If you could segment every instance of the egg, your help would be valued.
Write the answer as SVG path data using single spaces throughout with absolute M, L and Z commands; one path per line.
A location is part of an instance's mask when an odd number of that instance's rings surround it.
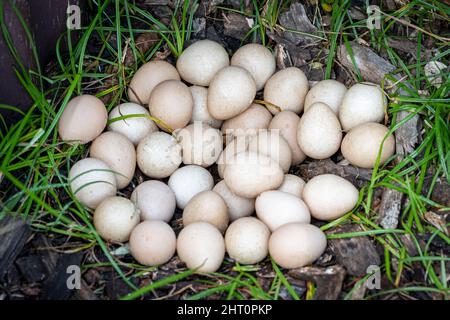
M 277 129 L 272 130 L 260 130 L 258 134 L 253 136 L 249 139 L 248 150 L 264 155 L 268 156 L 278 163 L 279 165 L 285 173 L 288 172 L 292 162 L 292 154 L 291 149 L 289 145 Z
M 252 215 L 255 209 L 255 199 L 251 199 L 238 196 L 231 191 L 226 184 L 224 180 L 221 180 L 214 186 L 213 191 L 219 194 L 226 203 L 229 219 L 230 221 L 234 221 L 240 218 Z
M 61 115 L 58 122 L 58 131 L 61 139 L 66 142 L 78 142 L 84 144 L 93 140 L 102 133 L 106 126 L 108 117 L 107 111 L 102 101 L 94 96 L 90 95 L 82 95 L 74 98 L 69 101 Z
M 281 136 L 285 139 L 289 146 L 291 150 L 292 158 L 292 165 L 297 165 L 305 160 L 306 156 L 299 146 L 297 139 L 297 131 L 298 125 L 300 118 L 297 114 L 291 111 L 283 111 L 276 114 L 271 121 L 268 128 L 271 130 L 279 130 Z
M 177 207 L 183 210 L 189 201 L 196 195 L 203 191 L 210 190 L 214 187 L 214 183 L 212 175 L 204 168 L 196 165 L 187 165 L 176 170 L 170 177 L 168 183 L 169 186 L 175 194 Z
M 318 228 L 316 226 L 304 223 L 290 223 L 282 226 L 273 232 L 269 240 L 269 253 L 273 260 L 279 265 L 284 268 L 290 269 L 303 267 L 312 263 L 320 257 L 326 248 L 327 242 L 325 234 Z
M 298 114 L 303 110 L 305 97 L 309 88 L 309 83 L 303 71 L 295 67 L 289 67 L 275 73 L 266 83 L 264 90 L 264 100 L 280 108 L 281 110 L 274 108 L 270 108 L 270 111 L 274 114 L 280 111 L 288 110 Z
M 233 161 L 225 165 L 224 178 L 225 182 L 232 192 L 239 196 L 247 198 L 255 198 L 261 193 L 265 191 L 278 188 L 281 184 L 284 178 L 283 171 L 276 161 L 267 156 L 249 151 L 237 153 Z
M 96 208 L 93 217 L 93 223 L 96 230 L 102 238 L 108 241 L 124 242 L 128 240 L 132 231 L 139 222 L 139 211 L 131 201 L 122 197 L 115 196 L 113 197 L 109 197 L 103 200 Z
M 225 238 L 226 251 L 232 259 L 236 260 L 236 262 L 243 264 L 254 264 L 263 260 L 268 254 L 268 243 L 270 235 L 270 231 L 264 223 L 253 217 L 243 217 L 233 222 L 226 231 Z
M 223 122 L 222 129 L 221 127 L 222 134 L 226 135 L 227 139 L 227 143 L 235 137 L 240 136 L 249 136 L 257 134 L 260 129 L 267 129 L 272 118 L 271 114 L 266 108 L 261 105 L 257 104 L 252 104 L 248 109 L 236 116 Z
M 325 104 L 318 102 L 310 107 L 304 114 L 300 120 L 297 131 L 297 137 L 298 143 L 302 151 L 308 156 L 314 159 L 324 159 L 328 158 L 338 151 L 339 149 L 342 138 L 342 134 L 340 124 L 338 119 L 332 110 Z
M 303 198 L 310 209 L 311 215 L 318 220 L 330 221 L 341 217 L 353 209 L 358 201 L 359 192 L 349 181 L 339 176 L 332 174 L 324 174 L 316 176 L 307 182 L 303 190 Z
M 337 115 L 344 96 L 347 91 L 347 89 L 345 85 L 335 80 L 328 79 L 320 81 L 313 86 L 308 92 L 305 98 L 304 111 L 306 112 L 310 106 L 317 102 L 323 103 L 330 107 L 331 110 Z
M 379 151 L 382 146 L 382 150 L 379 164 L 383 164 L 395 153 L 395 140 L 393 135 L 389 134 L 389 129 L 383 125 L 378 123 L 364 123 L 350 130 L 345 136 L 342 142 L 341 151 L 345 159 L 349 161 L 353 165 L 358 167 L 370 169 L 375 166 Z M 387 136 L 386 140 L 383 142 L 384 137 Z
M 256 199 L 255 206 L 257 217 L 267 225 L 272 232 L 281 226 L 285 224 L 294 222 L 309 223 L 311 219 L 311 215 L 307 206 L 300 198 L 294 195 L 276 190 L 262 192 Z
M 194 269 L 199 272 L 216 272 L 220 267 L 224 258 L 225 252 L 225 244 L 224 239 L 219 230 L 212 225 L 206 222 L 194 222 L 182 229 L 178 236 L 177 243 L 177 252 L 180 259 L 182 261 L 186 264 L 189 269 Z
M 151 133 L 158 131 L 158 128 L 152 120 L 148 118 L 149 114 L 148 110 L 138 104 L 132 103 L 124 103 L 115 107 L 109 114 L 109 119 L 110 123 L 108 126 L 108 130 L 122 134 L 130 140 L 135 146 L 146 136 Z M 129 115 L 134 115 L 131 117 L 111 122 L 112 120 Z M 139 116 L 133 116 L 135 115 L 141 115 Z
M 339 117 L 343 130 L 347 131 L 361 124 L 369 122 L 379 122 L 383 120 L 387 103 L 387 99 L 379 86 L 372 83 L 358 83 L 349 88 L 343 98 L 342 103 L 339 109 Z
M 116 195 L 117 189 L 117 185 L 116 178 L 110 167 L 103 161 L 93 158 L 85 158 L 74 164 L 70 170 L 68 178 L 71 191 L 79 202 L 90 208 L 95 209 L 103 199 Z
M 278 189 L 280 191 L 292 194 L 302 199 L 302 195 L 303 189 L 305 185 L 305 181 L 301 178 L 295 175 L 291 174 L 286 174 L 284 177 L 283 183 L 281 185 Z
M 141 264 L 149 266 L 155 266 L 163 264 L 169 261 L 175 253 L 176 247 L 176 236 L 172 228 L 166 223 L 162 221 L 154 220 L 156 221 L 146 221 L 142 222 L 135 227 L 131 234 L 129 244 L 131 254 Z
M 180 80 L 180 77 L 175 67 L 166 61 L 156 60 L 144 64 L 135 73 L 130 83 L 128 91 L 129 101 L 140 104 L 147 104 L 154 88 L 159 84 L 167 80 Z
M 171 189 L 163 182 L 156 180 L 148 180 L 138 185 L 131 194 L 131 199 L 140 211 L 141 216 L 141 220 L 159 220 L 169 222 L 175 213 L 176 203 L 175 195 Z
M 234 161 L 235 155 L 238 153 L 248 150 L 249 137 L 243 136 L 238 136 L 229 143 L 228 144 L 220 155 L 217 161 L 217 166 L 219 177 L 223 179 L 223 176 L 226 164 L 229 162 Z
M 226 230 L 229 220 L 227 206 L 225 202 L 219 194 L 213 191 L 204 191 L 194 196 L 190 201 L 189 201 L 184 209 L 182 218 L 184 227 L 192 223 L 202 221 L 210 223 L 222 232 Z
M 137 148 L 137 163 L 140 169 L 146 176 L 159 179 L 164 178 L 169 176 L 178 168 L 182 161 L 181 151 L 181 147 L 173 136 L 163 132 L 154 132 L 142 139 Z
M 133 144 L 123 135 L 115 132 L 105 132 L 94 140 L 90 148 L 90 157 L 96 158 L 103 161 L 114 171 L 117 183 L 117 188 L 122 189 L 129 185 L 134 175 L 136 164 L 136 152 Z
M 251 74 L 255 81 L 256 85 L 257 91 L 261 90 L 264 86 L 266 82 L 272 75 L 275 72 L 276 66 L 275 58 L 269 49 L 268 49 L 262 45 L 254 43 L 250 43 L 252 44 L 247 44 L 239 48 L 234 54 L 231 59 L 231 65 L 237 66 L 241 67 L 245 69 Z
M 246 70 L 240 67 L 230 66 L 222 69 L 217 73 L 211 81 L 208 91 L 207 103 L 208 111 L 214 119 L 225 120 L 230 119 L 245 111 L 252 103 L 255 97 L 256 91 L 256 85 L 250 73 Z
M 195 86 L 188 87 L 192 95 L 194 103 L 193 108 L 192 116 L 190 122 L 190 123 L 194 123 L 196 121 L 200 121 L 204 123 L 209 125 L 214 128 L 220 128 L 223 122 L 222 120 L 218 120 L 213 118 L 210 114 L 207 107 L 207 99 L 208 89 L 204 87 L 193 85 Z
M 215 74 L 225 67 L 229 66 L 229 56 L 225 49 L 217 42 L 206 39 L 194 42 L 183 51 L 176 63 L 177 69 L 183 80 L 192 84 L 200 86 L 209 86 L 211 81 Z
M 193 164 L 208 167 L 217 161 L 223 149 L 223 139 L 220 130 L 213 128 L 208 125 L 201 122 L 196 122 L 176 132 L 176 137 L 182 149 L 183 164 Z
M 189 122 L 192 116 L 194 101 L 191 93 L 188 87 L 180 81 L 174 80 L 166 80 L 155 87 L 152 92 L 149 99 L 149 106 L 150 114 L 163 123 L 156 123 L 162 130 L 167 131 L 174 130 L 185 127 Z

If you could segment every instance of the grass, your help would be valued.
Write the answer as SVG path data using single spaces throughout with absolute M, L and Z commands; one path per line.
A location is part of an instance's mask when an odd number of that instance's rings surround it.
M 22 114 L 22 120 L 7 127 L 5 119 L 0 119 L 0 178 L 3 182 L 0 192 L 1 216 L 14 215 L 29 219 L 35 231 L 65 238 L 74 245 L 66 251 L 89 250 L 99 246 L 106 258 L 100 265 L 114 268 L 117 273 L 130 287 L 130 293 L 122 299 L 136 299 L 183 280 L 189 280 L 203 288 L 191 294 L 188 299 L 200 299 L 219 296 L 224 299 L 311 299 L 316 288 L 309 282 L 306 293 L 296 291 L 282 270 L 270 259 L 265 262 L 273 273 L 264 287 L 258 276 L 262 266 L 243 266 L 226 263 L 226 272 L 200 276 L 188 271 L 178 272 L 138 289 L 132 282 L 132 278 L 145 278 L 151 270 L 132 264 L 110 252 L 116 247 L 102 241 L 91 224 L 91 212 L 73 198 L 68 188 L 67 174 L 72 164 L 87 154 L 87 147 L 83 145 L 67 145 L 59 141 L 56 127 L 58 119 L 71 97 L 81 93 L 91 93 L 101 97 L 111 95 L 108 110 L 127 99 L 127 85 L 139 65 L 150 59 L 159 51 L 167 48 L 175 58 L 179 56 L 192 35 L 193 18 L 198 6 L 196 1 L 180 1 L 167 26 L 132 1 L 124 0 L 98 2 L 93 0 L 88 2 L 94 13 L 88 25 L 84 26 L 76 43 L 71 42 L 70 31 L 57 40 L 55 73 L 45 74 L 40 68 L 29 72 L 23 65 L 14 47 L 3 19 L 4 4 L 0 1 L 0 18 L 1 30 L 16 61 L 16 75 L 33 100 L 33 104 L 28 112 Z M 405 78 L 399 85 L 408 95 L 397 91 L 390 94 L 387 114 L 393 132 L 407 120 L 396 123 L 396 116 L 399 111 L 406 110 L 419 115 L 423 123 L 422 138 L 413 152 L 402 159 L 392 159 L 389 164 L 374 168 L 370 182 L 360 190 L 359 206 L 343 217 L 321 227 L 325 231 L 348 222 L 360 225 L 363 231 L 329 235 L 329 239 L 369 236 L 382 248 L 384 253 L 381 269 L 389 284 L 387 288 L 366 293 L 365 299 L 377 299 L 395 295 L 410 299 L 418 292 L 434 294 L 441 298 L 449 298 L 447 268 L 450 259 L 442 252 L 433 251 L 430 243 L 438 239 L 446 245 L 450 244 L 449 236 L 425 218 L 427 211 L 444 211 L 449 209 L 431 199 L 432 190 L 439 180 L 450 182 L 449 79 L 448 74 L 443 74 L 443 83 L 439 88 L 433 87 L 422 70 L 428 61 L 419 54 L 424 48 L 424 43 L 432 37 L 437 54 L 431 58 L 448 64 L 448 35 L 439 35 L 430 31 L 428 23 L 438 18 L 448 23 L 449 7 L 442 2 L 413 0 L 398 10 L 382 16 L 381 30 L 368 30 L 365 20 L 354 21 L 348 12 L 349 0 L 338 1 L 326 1 L 314 8 L 316 24 L 327 14 L 321 8 L 325 2 L 327 10 L 331 8 L 329 29 L 319 28 L 318 37 L 329 51 L 327 58 L 318 58 L 324 64 L 326 78 L 330 77 L 336 65 L 336 48 L 343 43 L 349 47 L 349 41 L 364 39 L 377 52 L 382 52 Z M 267 33 L 284 30 L 278 23 L 279 15 L 288 8 L 289 2 L 272 0 L 262 1 L 252 0 L 252 10 L 223 8 L 217 10 L 230 10 L 254 19 L 255 23 L 247 36 L 271 47 Z M 381 188 L 390 188 L 402 192 L 409 201 L 405 202 L 397 230 L 385 230 L 377 223 L 376 192 Z M 405 38 L 399 31 L 408 28 L 416 31 L 417 61 L 405 61 L 402 55 L 389 45 L 388 37 Z M 143 33 L 157 33 L 161 40 L 143 54 L 135 42 L 137 35 Z M 342 294 L 348 300 L 354 290 L 365 281 L 365 277 L 348 279 L 353 286 Z M 419 284 L 407 280 L 417 266 L 424 270 L 423 279 Z M 137 64 L 126 66 L 123 61 L 124 52 L 129 48 Z M 409 254 L 403 236 L 409 237 L 418 254 Z M 94 52 L 88 50 L 88 43 L 98 43 L 98 49 Z M 32 37 L 21 17 L 20 19 L 32 44 Z M 65 42 L 70 53 L 65 54 L 60 50 Z M 36 46 L 32 45 L 34 58 L 38 59 Z M 13 106 L 0 107 L 22 113 Z M 354 81 L 361 80 L 361 75 L 357 70 Z M 85 270 L 98 266 L 86 263 Z M 431 185 L 426 192 L 427 181 L 431 181 Z M 407 20 L 413 27 L 403 23 Z

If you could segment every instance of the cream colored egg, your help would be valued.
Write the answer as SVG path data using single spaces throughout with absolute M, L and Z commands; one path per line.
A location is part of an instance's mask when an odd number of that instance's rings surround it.
M 102 133 L 106 126 L 108 115 L 105 106 L 101 100 L 91 95 L 82 95 L 74 98 L 69 101 L 59 119 L 58 124 L 58 129 L 59 135 L 64 142 L 78 142 L 84 144 L 93 140 Z
M 296 165 L 299 164 L 305 160 L 306 156 L 299 146 L 297 139 L 297 131 L 298 125 L 300 118 L 297 114 L 291 111 L 283 111 L 276 114 L 271 121 L 268 128 L 272 130 L 279 130 L 280 134 L 286 141 L 289 145 L 292 155 L 292 165 Z
M 249 151 L 257 152 L 257 153 L 269 156 L 271 158 L 276 161 L 285 173 L 288 172 L 292 162 L 292 154 L 291 149 L 289 145 L 283 137 L 278 129 L 274 129 L 272 130 L 260 130 L 258 134 L 250 138 L 248 147 Z
M 238 153 L 248 150 L 248 144 L 250 137 L 242 136 L 238 136 L 229 143 L 228 144 L 220 155 L 217 161 L 217 165 L 219 177 L 223 179 L 224 170 L 227 163 L 234 161 L 235 155 Z
M 234 66 L 230 66 L 224 68 L 217 73 L 212 80 L 208 91 L 207 104 L 209 113 L 216 119 L 225 120 L 230 119 L 245 111 L 252 103 L 255 97 L 256 91 L 256 85 L 250 73 L 246 70 L 240 67 Z
M 325 234 L 318 228 L 316 226 L 304 223 L 290 223 L 282 226 L 275 231 L 271 236 L 269 240 L 269 252 L 273 260 L 279 265 L 284 268 L 290 269 L 303 267 L 312 263 L 320 257 L 326 248 L 327 242 Z
M 224 239 L 219 230 L 212 225 L 206 222 L 196 222 L 188 225 L 179 233 L 177 241 L 177 252 L 180 259 L 182 261 L 186 264 L 189 269 L 194 269 L 199 272 L 216 272 L 220 267 L 224 258 L 225 252 L 225 244 Z
M 220 128 L 223 121 L 221 120 L 214 119 L 210 114 L 207 107 L 207 99 L 208 89 L 204 87 L 193 85 L 195 86 L 188 87 L 192 95 L 194 103 L 192 116 L 190 122 L 191 123 L 198 121 L 202 122 L 209 125 L 214 128 Z
M 294 195 L 302 199 L 302 195 L 303 189 L 305 185 L 305 181 L 301 178 L 295 175 L 291 174 L 286 174 L 283 181 L 282 185 L 278 188 L 279 191 L 286 192 Z
M 109 114 L 109 121 L 119 118 L 129 116 L 130 117 L 112 122 L 108 125 L 108 130 L 120 133 L 128 138 L 135 146 L 146 136 L 151 133 L 158 131 L 158 128 L 152 120 L 148 118 L 149 114 L 147 109 L 135 103 L 123 103 L 114 108 Z
M 213 189 L 213 190 L 220 195 L 225 202 L 227 206 L 229 218 L 230 221 L 234 221 L 240 218 L 252 215 L 255 209 L 255 199 L 246 198 L 238 196 L 231 191 L 226 184 L 224 180 L 219 181 Z
M 196 195 L 204 191 L 211 190 L 214 185 L 213 177 L 207 170 L 202 167 L 195 165 L 187 165 L 176 170 L 170 177 L 168 183 L 169 187 L 171 188 L 175 195 L 178 208 L 184 209 L 189 201 Z
M 342 138 L 342 134 L 340 124 L 338 119 L 332 110 L 325 104 L 319 102 L 312 105 L 304 114 L 300 120 L 297 131 L 297 137 L 298 143 L 302 151 L 308 156 L 314 159 L 324 159 L 328 158 L 338 151 L 339 149 Z
M 257 219 L 252 217 L 244 217 L 233 222 L 226 231 L 225 238 L 226 250 L 230 257 L 242 264 L 254 264 L 263 260 L 268 254 L 268 243 L 270 235 L 270 231 L 264 223 Z
M 353 209 L 358 201 L 359 192 L 349 181 L 339 176 L 331 174 L 323 174 L 315 177 L 308 181 L 303 190 L 303 198 L 310 209 L 311 215 L 318 220 L 330 221 L 339 218 Z
M 158 60 L 151 61 L 143 65 L 137 70 L 132 79 L 128 91 L 128 95 L 131 102 L 142 104 L 147 104 L 154 88 L 159 84 L 167 80 L 180 80 L 180 77 L 175 67 L 166 61 Z
M 115 176 L 110 167 L 103 161 L 93 158 L 85 158 L 74 164 L 70 170 L 68 178 L 71 191 L 80 202 L 90 208 L 95 209 L 101 201 L 116 194 L 117 190 L 117 184 Z
M 343 130 L 347 131 L 361 124 L 369 122 L 379 122 L 383 120 L 387 103 L 387 99 L 379 86 L 372 83 L 359 83 L 352 86 L 345 94 L 339 109 L 339 117 Z
M 236 156 L 232 162 L 226 164 L 224 175 L 225 182 L 232 192 L 239 196 L 249 198 L 255 198 L 261 193 L 265 191 L 278 188 L 281 184 L 284 178 L 283 171 L 276 161 L 267 156 L 249 151 L 236 154 Z
M 167 222 L 169 222 L 173 216 L 176 206 L 176 202 L 175 195 L 171 189 L 163 182 L 156 180 L 149 180 L 142 183 L 135 188 L 130 198 L 136 205 L 140 211 L 141 215 L 141 220 L 161 220 Z
M 169 176 L 178 168 L 182 161 L 181 151 L 181 147 L 177 142 L 175 138 L 169 134 L 162 132 L 154 132 L 142 139 L 137 148 L 137 163 L 140 169 L 146 176 L 159 179 L 164 178 Z
M 272 118 L 271 114 L 264 106 L 257 104 L 252 104 L 248 109 L 236 116 L 232 118 L 225 121 L 224 122 L 221 129 L 222 134 L 226 135 L 227 142 L 231 141 L 234 137 L 241 136 L 249 136 L 257 134 L 260 129 L 267 129 Z
M 389 129 L 383 125 L 376 123 L 364 123 L 350 130 L 345 136 L 342 142 L 341 151 L 344 157 L 352 164 L 358 167 L 371 169 L 375 166 L 380 148 L 381 146 L 382 148 L 379 164 L 383 164 L 395 153 L 395 140 L 393 135 L 389 134 Z M 384 137 L 387 136 L 386 140 L 383 142 Z
M 208 167 L 217 161 L 223 149 L 223 139 L 220 130 L 213 128 L 208 125 L 201 122 L 197 122 L 177 131 L 175 135 L 182 148 L 183 164 L 193 164 Z
M 258 218 L 266 224 L 272 232 L 284 224 L 296 222 L 309 223 L 311 219 L 311 215 L 307 206 L 299 197 L 288 193 L 276 190 L 272 190 L 261 193 L 256 199 L 255 207 Z
M 192 84 L 202 86 L 209 86 L 211 81 L 215 74 L 225 67 L 229 66 L 229 56 L 223 46 L 216 42 L 207 39 L 196 41 L 185 49 L 178 59 L 176 65 L 182 79 Z
M 93 223 L 96 230 L 102 238 L 108 241 L 124 242 L 128 240 L 132 231 L 139 222 L 140 218 L 139 210 L 136 207 L 131 201 L 125 198 L 116 196 L 114 197 L 109 197 L 103 200 L 96 208 L 93 217 Z
M 309 83 L 303 71 L 295 67 L 290 67 L 285 69 L 284 69 L 277 72 L 267 81 L 264 90 L 264 100 L 276 106 L 282 110 L 279 110 L 275 108 L 270 108 L 270 111 L 274 114 L 280 111 L 290 110 L 297 114 L 301 112 L 303 109 L 305 97 L 309 88 Z
M 166 80 L 156 86 L 153 90 L 149 100 L 149 106 L 150 114 L 163 123 L 156 123 L 162 130 L 166 131 L 174 130 L 185 127 L 189 122 L 192 116 L 194 102 L 193 101 L 192 95 L 189 89 L 183 82 L 175 80 Z
M 133 256 L 139 263 L 149 266 L 155 266 L 163 264 L 170 260 L 175 253 L 176 247 L 176 236 L 172 228 L 166 223 L 162 221 L 144 221 L 135 227 L 131 234 L 129 243 L 130 251 Z
M 320 81 L 313 86 L 306 95 L 304 109 L 305 113 L 311 105 L 317 102 L 321 102 L 329 106 L 332 111 L 337 115 L 344 96 L 347 91 L 347 89 L 345 85 L 335 80 L 328 79 Z
M 90 148 L 90 157 L 96 158 L 103 161 L 114 171 L 117 183 L 117 188 L 122 189 L 129 185 L 134 175 L 136 164 L 136 152 L 133 144 L 126 137 L 119 133 L 113 132 L 105 132 L 94 140 Z
M 213 191 L 203 191 L 195 196 L 189 201 L 184 209 L 182 218 L 184 227 L 192 223 L 202 221 L 210 223 L 222 232 L 226 230 L 229 221 L 227 205 L 220 195 Z
M 266 82 L 272 75 L 275 72 L 276 66 L 275 58 L 269 49 L 259 44 L 251 43 L 252 44 L 247 44 L 239 48 L 231 58 L 231 65 L 239 66 L 245 69 L 250 72 L 256 83 L 257 91 L 261 90 L 264 86 Z

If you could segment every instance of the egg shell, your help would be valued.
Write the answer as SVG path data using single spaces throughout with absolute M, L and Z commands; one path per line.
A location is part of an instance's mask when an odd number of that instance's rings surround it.
M 116 195 L 117 190 L 117 184 L 115 176 L 110 167 L 103 161 L 93 158 L 85 158 L 74 164 L 70 170 L 68 178 L 71 191 L 81 203 L 90 208 L 95 209 L 103 199 Z
M 174 80 L 166 80 L 156 86 L 153 90 L 149 100 L 149 109 L 151 115 L 163 123 L 157 123 L 158 127 L 167 132 L 171 130 L 168 129 L 174 130 L 185 127 L 189 122 L 192 116 L 194 101 L 191 93 L 188 87 L 180 81 Z
M 392 134 L 389 135 L 383 143 L 384 137 L 389 133 L 389 129 L 383 125 L 378 123 L 364 123 L 350 130 L 345 136 L 342 142 L 341 151 L 346 160 L 358 167 L 370 169 L 374 167 L 378 156 L 379 149 L 382 145 L 382 150 L 379 164 L 383 164 L 395 153 L 395 140 Z
M 190 122 L 190 123 L 194 123 L 196 121 L 200 121 L 204 123 L 209 125 L 214 128 L 220 128 L 223 122 L 222 120 L 214 119 L 210 114 L 207 107 L 207 101 L 208 89 L 204 87 L 193 85 L 195 86 L 188 87 L 192 95 L 194 103 L 193 108 L 192 116 Z
M 251 151 L 268 156 L 278 163 L 279 165 L 285 173 L 288 172 L 292 162 L 292 154 L 291 149 L 289 145 L 283 137 L 278 129 L 271 130 L 260 130 L 257 135 L 251 137 L 249 140 L 248 150 Z
M 284 178 L 283 182 L 279 188 L 277 189 L 280 191 L 292 194 L 302 199 L 302 195 L 303 189 L 305 185 L 305 181 L 301 178 L 295 175 L 291 174 L 286 174 Z
M 184 209 L 189 201 L 196 195 L 203 191 L 211 190 L 214 185 L 213 177 L 207 170 L 202 167 L 195 165 L 187 165 L 176 170 L 169 178 L 168 184 L 174 193 L 176 198 L 177 208 Z
M 249 151 L 236 154 L 236 156 L 232 162 L 226 164 L 224 175 L 225 182 L 232 192 L 239 196 L 249 198 L 255 198 L 261 193 L 265 191 L 278 188 L 281 184 L 284 178 L 283 171 L 276 161 L 267 156 Z
M 227 163 L 234 161 L 235 155 L 238 153 L 248 150 L 248 144 L 250 137 L 241 136 L 236 137 L 228 144 L 220 155 L 217 161 L 217 165 L 219 177 L 223 179 L 224 170 Z
M 225 238 L 226 250 L 229 256 L 241 264 L 254 264 L 264 260 L 268 253 L 268 243 L 270 235 L 270 231 L 264 223 L 253 217 L 243 217 L 233 222 L 226 231 Z
M 328 158 L 338 151 L 339 149 L 342 138 L 342 133 L 339 121 L 333 111 L 325 104 L 319 102 L 312 105 L 304 114 L 300 120 L 297 131 L 297 140 L 302 151 L 308 156 L 314 159 L 324 159 Z
M 327 242 L 325 234 L 318 228 L 316 226 L 304 223 L 290 223 L 282 226 L 273 232 L 269 240 L 269 252 L 273 260 L 279 265 L 284 268 L 290 269 L 303 267 L 312 263 L 320 257 L 326 248 Z
M 139 222 L 139 211 L 131 201 L 122 197 L 114 196 L 116 197 L 109 197 L 103 200 L 96 208 L 93 217 L 93 223 L 96 230 L 102 238 L 108 241 L 124 242 L 128 240 L 132 231 Z
M 302 196 L 309 208 L 312 216 L 317 219 L 320 220 L 330 221 L 339 218 L 352 210 L 355 206 L 358 200 L 359 193 L 352 183 L 339 176 L 331 174 L 322 174 L 314 177 L 305 185 Z
M 303 109 L 305 97 L 309 88 L 309 83 L 303 71 L 295 67 L 289 67 L 275 73 L 266 83 L 264 90 L 264 100 L 280 108 L 281 110 L 274 108 L 269 108 L 273 115 L 280 111 L 289 110 L 299 114 Z
M 223 149 L 223 139 L 220 130 L 213 128 L 208 125 L 201 122 L 196 122 L 176 132 L 176 138 L 182 148 L 183 164 L 192 164 L 199 165 L 203 167 L 208 167 L 217 161 Z
M 305 98 L 304 111 L 306 112 L 312 104 L 317 102 L 321 102 L 329 106 L 332 111 L 337 115 L 344 96 L 347 91 L 347 89 L 345 85 L 335 80 L 328 79 L 320 81 L 313 86 L 308 92 Z
M 176 202 L 175 195 L 171 189 L 163 182 L 156 180 L 148 180 L 138 185 L 131 194 L 131 199 L 136 205 L 140 211 L 141 215 L 141 220 L 161 220 L 167 222 L 169 222 L 173 216 L 176 206 Z
M 217 42 L 206 39 L 194 42 L 183 51 L 176 63 L 177 69 L 183 80 L 192 84 L 206 87 L 209 86 L 211 81 L 215 74 L 223 68 L 229 66 L 229 56 L 225 49 Z
M 215 75 L 210 84 L 208 91 L 207 104 L 209 113 L 216 119 L 223 120 L 230 119 L 245 111 L 252 103 L 256 94 L 256 85 L 250 73 L 246 70 L 240 67 L 234 66 L 230 66 L 222 69 Z
M 119 133 L 127 137 L 135 146 L 146 136 L 151 133 L 158 131 L 158 128 L 152 120 L 148 118 L 149 114 L 147 109 L 135 103 L 124 103 L 115 107 L 109 114 L 109 120 L 111 120 L 129 115 L 140 115 L 142 116 L 131 117 L 111 122 L 108 126 L 108 130 Z
M 234 54 L 231 59 L 231 65 L 239 66 L 247 70 L 251 74 L 255 81 L 257 90 L 261 90 L 264 86 L 266 82 L 272 75 L 275 72 L 276 66 L 275 58 L 269 49 L 268 49 L 262 45 L 254 43 L 250 43 L 243 46 L 238 49 Z
M 104 132 L 92 142 L 90 149 L 90 156 L 102 160 L 114 171 L 117 183 L 117 188 L 122 189 L 129 185 L 134 175 L 136 164 L 136 152 L 133 144 L 126 137 L 119 133 L 113 132 Z
M 154 88 L 159 84 L 167 80 L 180 80 L 180 76 L 174 66 L 167 62 L 162 60 L 155 60 L 144 64 L 137 70 L 132 79 L 128 91 L 128 95 L 131 102 L 142 104 L 148 103 L 151 94 Z
M 182 261 L 186 264 L 189 269 L 194 269 L 199 272 L 216 272 L 220 267 L 224 258 L 225 252 L 225 244 L 224 239 L 219 230 L 212 225 L 206 222 L 196 222 L 188 225 L 179 233 L 177 241 L 177 252 L 180 259 Z
M 267 129 L 272 118 L 271 114 L 266 108 L 261 105 L 257 104 L 252 104 L 248 109 L 236 116 L 232 118 L 225 121 L 224 122 L 221 129 L 222 133 L 227 136 L 227 142 L 231 141 L 234 137 L 241 136 L 249 136 L 257 134 L 260 129 Z
M 369 122 L 379 122 L 383 120 L 387 103 L 387 99 L 379 86 L 372 83 L 359 83 L 352 86 L 345 94 L 339 109 L 339 119 L 344 131 L 348 131 L 353 128 L 361 124 Z
M 129 243 L 130 251 L 134 258 L 141 264 L 149 266 L 154 266 L 164 264 L 172 258 L 176 250 L 176 236 L 172 228 L 166 223 L 162 221 L 154 220 L 156 221 L 144 221 L 135 227 L 131 234 Z
M 297 137 L 297 131 L 298 125 L 300 118 L 297 114 L 291 111 L 283 111 L 276 114 L 271 121 L 268 128 L 272 130 L 278 129 L 281 135 L 286 141 L 291 149 L 292 157 L 292 165 L 297 165 L 305 160 L 306 156 L 298 144 Z
M 202 221 L 210 223 L 222 232 L 226 230 L 229 221 L 227 205 L 220 195 L 213 191 L 203 191 L 192 198 L 187 204 L 183 212 L 183 225 L 185 226 L 195 222 Z
M 159 179 L 164 178 L 169 176 L 178 168 L 182 161 L 181 151 L 181 147 L 177 142 L 175 138 L 169 134 L 162 132 L 154 132 L 142 139 L 137 148 L 137 163 L 140 169 L 146 176 Z
M 107 111 L 103 102 L 94 96 L 90 95 L 82 95 L 74 98 L 69 101 L 61 115 L 58 122 L 58 129 L 59 135 L 64 142 L 77 142 L 84 144 L 93 140 L 102 133 L 106 126 L 108 117 Z
M 235 194 L 229 189 L 224 180 L 220 180 L 212 190 L 220 195 L 225 202 L 227 206 L 229 218 L 230 221 L 234 221 L 240 218 L 252 215 L 255 209 L 255 199 L 252 199 L 241 197 Z
M 311 215 L 307 206 L 300 198 L 294 195 L 276 190 L 271 190 L 261 193 L 256 199 L 255 206 L 257 217 L 267 225 L 272 232 L 284 224 L 296 222 L 309 223 L 311 219 Z

